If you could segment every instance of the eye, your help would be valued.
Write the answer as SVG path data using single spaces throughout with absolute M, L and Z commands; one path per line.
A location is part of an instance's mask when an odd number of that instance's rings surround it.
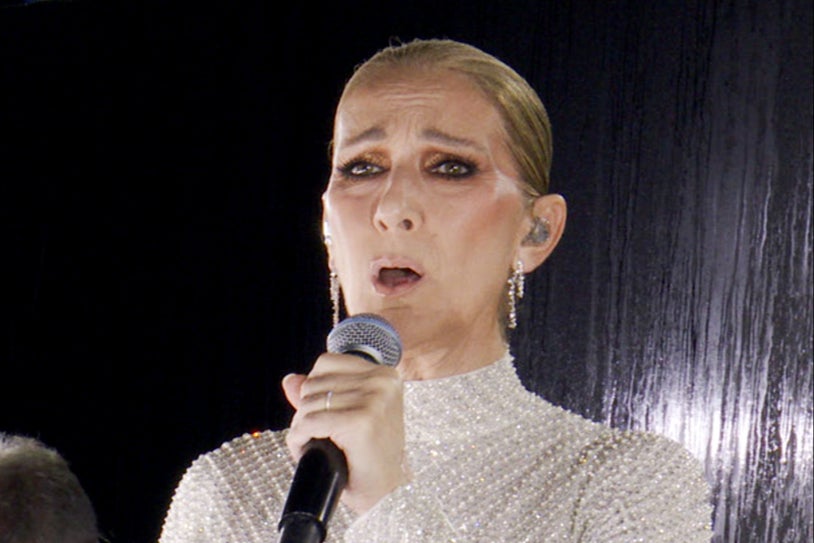
M 352 161 L 352 162 L 339 166 L 338 170 L 343 176 L 351 178 L 355 177 L 360 178 L 368 177 L 376 175 L 384 171 L 382 167 L 373 163 L 365 161 Z
M 444 177 L 453 179 L 470 177 L 478 170 L 472 163 L 458 159 L 445 159 L 437 162 L 430 168 L 430 171 Z

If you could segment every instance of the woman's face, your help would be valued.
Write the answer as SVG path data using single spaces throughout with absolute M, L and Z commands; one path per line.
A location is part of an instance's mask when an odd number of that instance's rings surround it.
M 491 341 L 502 338 L 499 315 L 507 281 L 519 245 L 530 224 L 524 212 L 526 204 L 498 111 L 464 75 L 449 71 L 401 72 L 370 82 L 346 95 L 336 113 L 332 175 L 323 197 L 325 226 L 330 236 L 329 256 L 332 269 L 338 273 L 348 313 L 373 312 L 390 320 L 399 331 L 407 349 L 443 349 L 445 343 Z

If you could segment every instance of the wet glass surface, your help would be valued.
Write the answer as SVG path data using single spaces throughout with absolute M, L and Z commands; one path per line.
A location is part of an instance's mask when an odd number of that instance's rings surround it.
M 607 31 L 605 52 L 592 61 L 592 79 L 582 85 L 571 75 L 575 100 L 590 100 L 590 89 L 599 89 L 594 116 L 560 121 L 587 127 L 575 140 L 563 142 L 570 162 L 554 170 L 564 177 L 554 189 L 573 193 L 570 226 L 560 251 L 533 282 L 532 297 L 546 308 L 526 312 L 521 334 L 537 329 L 536 340 L 516 341 L 532 362 L 522 370 L 531 386 L 558 403 L 615 426 L 657 432 L 683 443 L 704 465 L 714 493 L 716 542 L 804 542 L 812 539 L 812 159 L 811 49 L 793 6 L 729 6 L 709 4 L 653 30 L 628 19 L 621 29 Z

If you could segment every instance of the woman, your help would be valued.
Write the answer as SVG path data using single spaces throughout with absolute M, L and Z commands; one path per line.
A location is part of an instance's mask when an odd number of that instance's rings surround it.
M 240 437 L 195 461 L 180 482 L 165 522 L 161 543 L 197 541 L 273 541 L 297 459 L 310 438 L 331 438 L 346 454 L 350 478 L 329 528 L 327 541 L 363 542 L 632 541 L 697 543 L 711 539 L 706 486 L 697 463 L 676 443 L 651 435 L 617 432 L 555 407 L 524 389 L 515 373 L 505 331 L 515 325 L 515 303 L 522 294 L 523 275 L 542 265 L 563 235 L 567 206 L 561 196 L 547 193 L 552 147 L 548 117 L 534 90 L 511 68 L 476 48 L 448 40 L 416 41 L 383 50 L 357 69 L 345 88 L 336 111 L 331 176 L 323 198 L 324 229 L 336 313 L 340 286 L 348 314 L 376 313 L 395 325 L 403 343 L 403 358 L 395 368 L 375 365 L 350 355 L 323 353 L 308 375 L 287 375 L 282 384 L 296 412 L 288 430 Z

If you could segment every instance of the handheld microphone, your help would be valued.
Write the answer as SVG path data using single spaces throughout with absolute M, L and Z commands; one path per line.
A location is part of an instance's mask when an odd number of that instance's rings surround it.
M 306 444 L 305 451 L 297 466 L 278 527 L 280 535 L 279 543 L 322 543 L 327 535 L 327 524 L 347 483 L 348 471 L 346 459 L 343 452 L 329 439 L 313 439 Z M 359 314 L 348 318 L 337 324 L 329 334 L 327 340 L 327 352 L 356 355 L 373 363 L 394 366 L 400 361 L 402 349 L 401 341 L 395 329 L 382 317 L 372 314 Z

